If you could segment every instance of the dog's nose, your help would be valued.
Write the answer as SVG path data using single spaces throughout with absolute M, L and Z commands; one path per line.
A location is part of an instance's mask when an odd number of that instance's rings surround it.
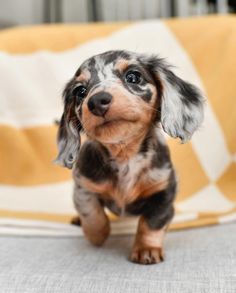
M 89 109 L 94 115 L 99 116 L 104 116 L 104 115 L 108 110 L 110 106 L 112 98 L 112 97 L 109 93 L 105 92 L 99 92 L 90 97 L 89 101 L 88 102 L 88 107 Z

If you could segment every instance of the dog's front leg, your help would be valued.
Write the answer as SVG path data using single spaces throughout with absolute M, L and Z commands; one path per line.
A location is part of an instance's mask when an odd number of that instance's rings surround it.
M 109 235 L 110 231 L 110 223 L 108 218 L 104 211 L 104 209 L 99 200 L 96 194 L 88 191 L 77 185 L 76 185 L 74 189 L 74 202 L 75 206 L 79 213 L 81 221 L 83 231 L 86 237 L 93 245 L 100 246 L 102 245 Z
M 152 230 L 143 216 L 141 216 L 139 221 L 138 228 L 131 254 L 129 259 L 133 262 L 143 264 L 153 264 L 158 263 L 164 260 L 163 247 L 163 241 L 166 230 L 166 226 L 159 229 Z
M 141 215 L 133 248 L 130 256 L 130 260 L 137 263 L 144 264 L 151 264 L 158 263 L 164 260 L 163 249 L 163 242 L 166 231 L 171 220 L 174 214 L 173 201 L 175 193 L 175 183 L 174 180 L 166 190 L 162 191 L 155 194 L 146 199 L 143 203 L 143 209 Z

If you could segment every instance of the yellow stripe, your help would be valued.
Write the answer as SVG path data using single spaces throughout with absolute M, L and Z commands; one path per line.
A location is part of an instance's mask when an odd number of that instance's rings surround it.
M 70 25 L 62 24 L 64 25 L 47 25 L 24 27 L 9 29 L 4 30 L 0 31 L 0 51 L 5 51 L 9 53 L 19 54 L 26 53 L 31 53 L 40 50 L 48 50 L 56 52 L 66 50 L 71 48 L 82 44 L 93 39 L 105 37 L 114 32 L 124 27 L 128 26 L 128 23 L 110 23 L 109 25 L 100 23 L 94 23 L 90 24 Z
M 209 181 L 198 160 L 192 148 L 191 143 L 184 144 L 180 144 L 177 140 L 169 139 L 168 142 L 170 149 L 174 166 L 176 168 L 177 174 L 179 181 L 179 189 L 177 198 L 177 202 L 181 201 L 187 198 L 194 193 L 198 191 L 208 184 Z
M 221 176 L 217 182 L 217 185 L 221 191 L 225 196 L 228 200 L 234 201 L 236 204 L 236 163 L 232 163 L 222 176 Z
M 212 216 L 208 218 L 201 218 L 191 221 L 189 221 L 181 223 L 172 223 L 170 226 L 170 230 L 178 230 L 183 229 L 194 228 L 209 225 L 214 225 L 219 223 L 217 217 Z
M 71 175 L 70 171 L 64 168 L 57 166 L 52 162 L 55 158 L 57 154 L 56 143 L 56 134 L 57 130 L 56 126 L 42 126 L 24 129 L 18 129 L 8 126 L 0 126 L 0 160 L 1 164 L 0 171 L 0 183 L 5 184 L 9 184 L 22 186 L 43 184 L 61 182 L 70 179 Z
M 55 214 L 30 212 L 12 211 L 4 210 L 0 210 L 0 219 L 1 217 L 8 218 L 20 219 L 29 220 L 34 220 L 64 223 L 66 224 L 71 223 L 71 220 L 76 216 L 78 215 L 74 214 L 66 214 L 68 215 Z M 212 216 L 208 217 L 199 217 L 198 219 L 181 223 L 172 223 L 170 226 L 170 230 L 176 230 L 188 228 L 192 228 L 201 226 L 217 224 L 218 220 L 217 216 L 210 215 Z M 117 220 L 110 215 L 108 216 L 111 217 L 111 221 Z
M 0 142 L 0 160 L 1 164 L 0 173 L 0 183 L 21 186 L 28 186 L 66 181 L 71 178 L 71 172 L 64 168 L 54 165 L 52 161 L 57 156 L 56 139 L 57 126 L 42 126 L 23 129 L 18 129 L 8 126 L 0 126 L 1 139 Z M 178 200 L 183 200 L 191 194 L 199 190 L 208 184 L 208 180 L 198 161 L 190 144 L 180 145 L 176 140 L 169 140 L 169 144 L 176 169 L 180 178 L 180 188 L 178 196 Z M 189 179 L 189 171 L 194 165 L 194 180 Z
M 217 216 L 218 217 L 227 216 L 235 213 L 236 211 L 236 207 L 230 210 L 231 211 L 223 212 L 199 212 L 198 214 L 200 218 L 209 218 L 213 216 L 213 217 Z
M 55 222 L 66 223 L 70 223 L 72 219 L 75 215 L 71 214 L 53 214 L 36 212 L 32 212 L 14 211 L 4 210 L 0 210 L 0 218 L 2 217 L 18 219 L 33 220 L 37 220 Z

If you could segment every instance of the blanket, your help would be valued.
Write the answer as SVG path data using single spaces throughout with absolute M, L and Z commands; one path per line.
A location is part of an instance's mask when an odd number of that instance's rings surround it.
M 133 23 L 92 24 L 80 25 L 52 25 L 14 28 L 0 31 L 0 234 L 35 235 L 81 235 L 81 229 L 71 225 L 71 220 L 76 214 L 72 200 L 73 183 L 70 171 L 54 165 L 52 161 L 56 156 L 56 136 L 57 128 L 54 121 L 60 117 L 62 112 L 61 93 L 65 84 L 83 61 L 92 55 L 112 49 L 126 49 L 134 51 L 158 54 L 173 64 L 175 73 L 184 79 L 200 87 L 206 98 L 204 123 L 189 143 L 181 144 L 175 140 L 168 138 L 171 154 L 179 179 L 179 188 L 175 208 L 177 212 L 169 229 L 179 229 L 224 223 L 236 220 L 236 60 L 236 16 L 210 16 L 201 18 L 145 21 Z M 137 223 L 137 218 L 118 218 L 109 213 L 112 223 L 112 234 L 134 233 Z

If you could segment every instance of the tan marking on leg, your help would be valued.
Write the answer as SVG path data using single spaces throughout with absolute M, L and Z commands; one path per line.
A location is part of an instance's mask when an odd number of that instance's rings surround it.
M 141 216 L 139 223 L 137 232 L 133 248 L 130 256 L 130 260 L 137 263 L 144 264 L 153 264 L 158 263 L 164 260 L 163 248 L 163 241 L 166 230 L 166 226 L 161 229 L 157 230 L 151 230 L 143 217 Z
M 75 187 L 74 194 L 74 200 L 75 206 L 79 213 L 83 230 L 86 238 L 94 245 L 98 246 L 102 245 L 109 235 L 110 231 L 110 225 L 109 220 L 102 207 L 96 195 L 85 190 L 81 188 Z
M 113 186 L 112 182 L 107 181 L 105 182 L 98 183 L 94 182 L 87 178 L 82 176 L 80 176 L 79 180 L 79 184 L 85 189 L 91 192 L 96 193 L 102 195 L 103 195 L 106 197 L 110 194 L 112 194 Z
M 110 227 L 109 220 L 102 207 L 100 207 L 102 208 L 94 212 L 94 214 L 86 217 L 81 217 L 82 226 L 85 236 L 93 245 L 97 246 L 101 246 L 105 241 L 109 235 L 110 233 Z

